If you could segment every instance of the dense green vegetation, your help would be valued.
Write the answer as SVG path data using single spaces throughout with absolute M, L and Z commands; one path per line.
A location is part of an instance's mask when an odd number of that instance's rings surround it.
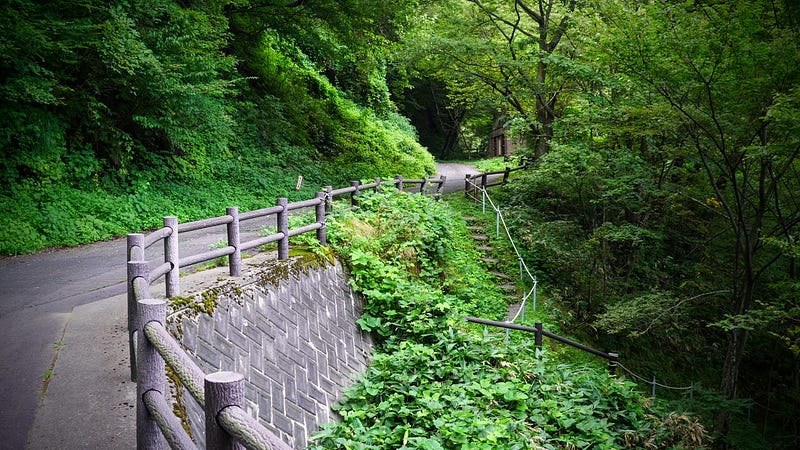
M 399 1 L 367 6 L 362 1 L 336 2 L 204 1 L 139 0 L 132 2 L 84 2 L 11 0 L 0 5 L 0 204 L 0 225 L 5 231 L 0 239 L 0 254 L 25 253 L 49 246 L 85 243 L 155 226 L 163 215 L 178 215 L 182 221 L 219 215 L 232 204 L 248 211 L 272 203 L 277 196 L 310 198 L 323 184 L 346 185 L 353 179 L 396 176 L 418 177 L 433 172 L 433 158 L 418 144 L 413 128 L 397 111 L 388 95 L 385 55 L 408 7 Z M 298 176 L 304 176 L 304 190 L 294 193 Z
M 366 309 L 359 323 L 376 338 L 377 348 L 369 368 L 336 408 L 344 421 L 329 425 L 313 438 L 318 448 L 409 448 L 432 449 L 457 448 L 484 449 L 562 448 L 668 448 L 674 445 L 700 449 L 708 439 L 701 425 L 689 417 L 660 411 L 634 389 L 634 384 L 611 377 L 602 364 L 574 362 L 567 354 L 535 349 L 529 336 L 516 336 L 506 344 L 502 333 L 493 332 L 485 337 L 481 327 L 466 325 L 464 314 L 502 319 L 507 305 L 487 270 L 482 265 L 460 213 L 427 197 L 390 191 L 365 196 L 358 211 L 339 215 L 328 222 L 332 245 L 350 267 L 353 287 L 363 295 Z
M 176 214 L 183 220 L 220 214 L 227 205 L 251 210 L 272 203 L 275 196 L 308 197 L 323 184 L 340 185 L 359 178 L 423 175 L 433 170 L 432 159 L 415 137 L 439 157 L 468 159 L 484 152 L 489 132 L 496 122 L 525 144 L 522 153 L 536 158 L 535 165 L 498 196 L 528 261 L 550 290 L 559 318 L 578 337 L 621 352 L 632 368 L 676 386 L 697 382 L 722 396 L 704 395 L 704 422 L 721 448 L 797 448 L 800 441 L 800 268 L 800 8 L 791 0 L 672 1 L 595 0 L 340 0 L 142 0 L 121 2 L 9 0 L 0 5 L 0 203 L 0 254 L 16 254 L 49 246 L 78 244 L 155 226 L 163 215 Z M 410 342 L 396 360 L 377 360 L 375 371 L 407 369 L 417 349 L 448 368 L 428 327 L 442 331 L 440 320 L 460 311 L 453 301 L 431 300 L 434 308 L 421 309 L 422 298 L 456 295 L 468 307 L 490 314 L 453 284 L 446 293 L 415 279 L 392 285 L 413 300 L 413 324 L 370 313 L 362 322 L 393 352 L 402 350 L 391 336 Z M 427 221 L 431 237 L 391 251 L 419 264 L 409 268 L 392 259 L 360 282 L 366 291 L 376 290 L 371 277 L 391 278 L 407 269 L 423 280 L 443 274 L 436 251 L 456 257 L 441 240 L 457 238 Z M 456 360 L 473 367 L 472 340 L 460 338 Z M 498 362 L 479 369 L 499 385 L 506 367 Z M 372 439 L 398 443 L 395 431 L 371 431 Z M 536 373 L 538 360 L 530 360 L 519 373 Z M 535 406 L 513 399 L 528 414 Z M 299 175 L 306 180 L 298 193 L 294 189 Z M 395 217 L 410 228 L 412 218 Z

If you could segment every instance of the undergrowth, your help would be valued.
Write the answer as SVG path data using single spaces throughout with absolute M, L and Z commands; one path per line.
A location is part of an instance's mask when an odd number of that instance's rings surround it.
M 590 448 L 701 448 L 706 438 L 702 425 L 690 417 L 660 412 L 635 390 L 635 386 L 608 374 L 602 367 L 570 362 L 561 353 L 533 348 L 532 339 L 516 337 L 507 341 L 497 334 L 484 335 L 482 328 L 467 324 L 462 317 L 469 315 L 501 320 L 507 306 L 491 275 L 481 266 L 464 221 L 447 205 L 421 196 L 387 191 L 363 196 L 359 210 L 338 215 L 328 221 L 328 240 L 350 268 L 353 288 L 362 294 L 366 305 L 359 325 L 375 337 L 376 347 L 371 365 L 335 408 L 343 421 L 326 425 L 312 439 L 314 448 L 378 449 L 382 448 L 461 449 Z

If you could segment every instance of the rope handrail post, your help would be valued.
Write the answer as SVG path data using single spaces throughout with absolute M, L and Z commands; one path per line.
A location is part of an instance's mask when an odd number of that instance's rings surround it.
M 332 196 L 333 187 L 329 185 L 328 185 L 324 187 L 324 191 L 326 195 L 325 198 L 325 212 L 328 213 L 332 213 L 333 211 L 333 194 Z
M 171 264 L 171 269 L 165 274 L 165 283 L 166 297 L 171 298 L 180 295 L 180 280 L 179 271 L 180 267 L 178 229 L 178 218 L 175 216 L 168 216 L 163 219 L 164 226 L 172 229 L 168 237 L 164 238 L 164 261 Z
M 482 209 L 482 213 L 486 214 L 486 206 L 487 194 L 485 186 L 481 187 Z
M 326 231 L 326 198 L 327 196 L 325 192 L 317 192 L 316 197 L 319 202 L 316 206 L 315 209 L 316 222 L 321 224 L 321 227 L 316 230 L 316 236 L 318 241 L 320 245 L 324 246 L 327 242 Z
M 356 207 L 354 206 L 358 206 L 358 198 L 360 194 L 360 188 L 361 184 L 359 180 L 355 180 L 351 181 L 351 186 L 355 189 L 351 194 L 351 206 Z
M 280 212 L 278 212 L 277 219 L 277 232 L 283 234 L 283 236 L 278 242 L 278 260 L 286 260 L 289 256 L 289 223 L 288 198 L 282 197 L 277 199 L 277 206 L 282 208 Z
M 235 439 L 222 428 L 218 422 L 218 414 L 224 409 L 231 406 L 244 407 L 244 377 L 241 373 L 223 371 L 206 375 L 204 380 L 205 402 L 204 408 L 205 414 L 206 449 L 239 449 L 244 448 Z
M 609 358 L 608 366 L 608 370 L 611 375 L 613 375 L 616 373 L 616 369 L 619 363 L 619 353 L 617 352 L 608 352 L 608 353 L 611 358 Z
M 242 254 L 240 244 L 240 224 L 238 207 L 228 207 L 226 210 L 226 214 L 232 217 L 231 222 L 226 225 L 227 231 L 228 246 L 234 248 L 234 252 L 229 257 L 229 270 L 230 276 L 237 277 L 241 275 Z
M 166 302 L 162 299 L 144 299 L 138 301 L 137 306 L 138 353 L 137 376 L 137 404 L 136 408 L 137 434 L 137 449 L 156 449 L 160 450 L 170 448 L 156 421 L 150 413 L 144 402 L 145 393 L 154 391 L 163 396 L 166 391 L 166 380 L 165 363 L 157 349 L 149 340 L 144 332 L 144 327 L 150 322 L 157 322 L 163 325 L 166 321 Z
M 498 206 L 497 206 L 493 209 L 495 210 L 496 218 L 496 237 L 500 238 L 500 230 L 501 214 L 500 210 Z
M 136 381 L 136 358 L 135 341 L 136 327 L 135 316 L 136 318 L 137 301 L 133 284 L 136 277 L 147 277 L 148 273 L 142 273 L 141 264 L 143 261 L 146 268 L 147 264 L 144 260 L 145 242 L 144 235 L 140 233 L 127 234 L 127 300 L 129 355 L 130 365 L 130 377 L 131 381 Z M 130 264 L 135 261 L 138 264 Z M 149 271 L 149 267 L 145 270 Z

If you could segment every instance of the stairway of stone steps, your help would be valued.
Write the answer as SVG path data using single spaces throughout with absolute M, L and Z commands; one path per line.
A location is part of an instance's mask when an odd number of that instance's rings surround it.
M 505 292 L 509 303 L 507 314 L 507 320 L 511 320 L 516 317 L 522 305 L 517 291 L 517 287 L 510 276 L 498 270 L 497 266 L 500 260 L 494 257 L 491 242 L 491 237 L 486 234 L 486 228 L 482 225 L 475 223 L 479 221 L 475 217 L 467 216 L 465 219 L 469 225 L 467 227 L 472 233 L 471 237 L 478 243 L 477 249 L 483 253 L 482 261 L 491 269 L 490 273 L 503 283 L 499 285 L 500 289 Z

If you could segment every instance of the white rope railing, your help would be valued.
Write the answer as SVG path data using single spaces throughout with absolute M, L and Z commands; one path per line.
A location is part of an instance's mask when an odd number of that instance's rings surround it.
M 487 192 L 486 187 L 475 184 L 472 180 L 467 180 L 471 185 L 482 192 L 482 209 L 485 214 L 486 210 L 486 201 L 496 213 L 496 234 L 499 238 L 501 225 L 511 245 L 519 263 L 520 269 L 520 277 L 523 282 L 526 274 L 532 284 L 531 288 L 523 295 L 520 307 L 512 318 L 506 322 L 514 323 L 520 316 L 524 322 L 524 313 L 528 299 L 532 297 L 533 305 L 533 310 L 536 311 L 537 305 L 537 293 L 538 281 L 535 275 L 533 275 L 524 260 L 513 238 L 500 209 L 493 201 Z

